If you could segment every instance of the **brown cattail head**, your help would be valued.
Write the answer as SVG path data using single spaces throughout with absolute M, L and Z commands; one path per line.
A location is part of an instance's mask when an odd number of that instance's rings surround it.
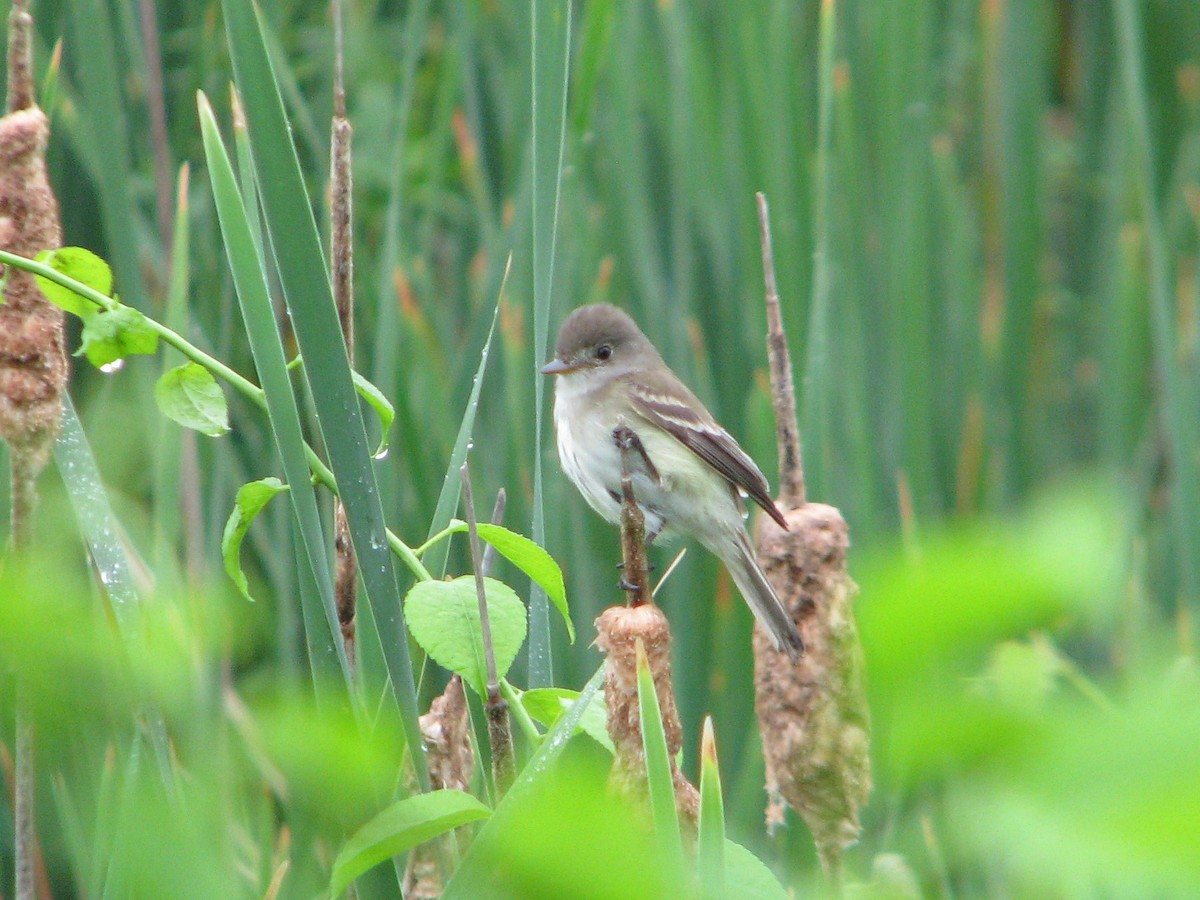
M 36 473 L 47 460 L 61 411 L 61 395 L 69 375 L 63 335 L 63 311 L 46 300 L 31 274 L 10 268 L 0 312 L 0 437 L 27 456 L 29 469 Z M 48 119 L 38 107 L 32 106 L 0 117 L 0 248 L 29 258 L 44 250 L 58 248 L 61 242 L 58 205 L 48 181 L 44 158 L 49 130 Z
M 797 622 L 806 646 L 806 654 L 796 663 L 774 648 L 767 634 L 757 626 L 754 635 L 756 707 L 763 742 L 769 803 L 766 818 L 771 827 L 783 821 L 783 802 L 795 809 L 812 831 L 822 863 L 834 875 L 839 868 L 842 850 L 856 842 L 860 831 L 858 814 L 872 787 L 869 754 L 870 721 L 864 686 L 863 659 L 852 608 L 856 587 L 847 574 L 848 527 L 836 508 L 811 502 L 786 513 L 789 531 L 766 519 L 761 522 L 758 542 L 760 566 Z
M 612 607 L 604 611 L 596 621 L 598 633 L 596 644 L 606 655 L 605 692 L 608 731 L 616 750 L 609 784 L 620 793 L 644 802 L 646 797 L 647 774 L 639 711 L 637 673 L 637 642 L 642 642 L 657 694 L 674 782 L 677 807 L 683 824 L 694 833 L 698 815 L 698 792 L 677 767 L 675 761 L 682 746 L 682 732 L 671 681 L 669 624 L 661 609 L 651 602 L 632 607 Z
M 466 699 L 461 678 L 455 674 L 443 693 L 432 702 L 430 712 L 420 717 L 420 725 L 426 750 L 431 788 L 470 791 L 474 760 Z M 404 881 L 404 897 L 425 900 L 441 897 L 444 887 L 441 864 L 443 837 L 417 847 L 409 854 Z

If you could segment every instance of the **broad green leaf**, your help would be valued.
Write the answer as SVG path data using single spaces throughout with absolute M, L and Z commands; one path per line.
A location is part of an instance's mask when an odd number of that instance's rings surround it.
M 562 616 L 572 643 L 575 639 L 575 630 L 570 617 L 562 572 L 557 563 L 547 551 L 529 538 L 496 524 L 478 523 L 478 535 L 539 585 L 553 602 Z M 447 533 L 467 532 L 467 523 L 453 519 Z
M 44 251 L 37 256 L 37 260 L 108 297 L 112 297 L 113 277 L 109 265 L 101 258 L 90 251 L 80 247 L 64 247 L 51 251 Z M 66 311 L 81 317 L 97 312 L 96 305 L 70 289 L 37 275 L 37 284 L 48 300 Z
M 554 726 L 564 713 L 571 708 L 578 699 L 579 693 L 573 690 L 562 688 L 540 688 L 524 691 L 520 697 L 521 704 L 532 718 L 548 727 Z M 603 695 L 597 695 L 580 715 L 579 728 L 603 746 L 611 753 L 616 753 L 606 727 L 607 715 Z
M 159 410 L 169 418 L 181 425 L 211 436 L 218 436 L 229 432 L 227 403 L 224 394 L 211 373 L 198 363 L 189 362 L 166 371 L 156 384 L 155 395 Z
M 158 335 L 144 315 L 132 307 L 122 305 L 111 311 L 91 311 L 83 315 L 82 345 L 75 355 L 83 355 L 98 368 L 136 354 L 155 354 L 158 343 Z
M 426 652 L 441 666 L 459 674 L 482 697 L 486 693 L 486 666 L 474 576 L 462 576 L 452 581 L 423 581 L 414 585 L 405 598 L 405 614 L 412 635 Z M 526 617 L 524 605 L 510 587 L 494 579 L 484 578 L 497 677 L 504 677 L 526 638 Z
M 439 790 L 408 797 L 393 804 L 367 823 L 347 841 L 333 865 L 330 888 L 331 896 L 336 897 L 356 878 L 377 864 L 459 826 L 490 816 L 491 810 L 470 794 L 455 790 Z
M 247 530 L 254 519 L 272 497 L 289 489 L 277 477 L 268 477 L 242 486 L 238 491 L 234 508 L 226 524 L 222 538 L 222 552 L 227 573 L 247 600 L 254 601 L 248 590 L 248 583 L 240 564 L 240 547 Z
M 389 445 L 389 432 L 395 416 L 394 407 L 381 390 L 356 371 L 352 371 L 352 380 L 357 393 L 372 407 L 379 419 L 381 430 L 380 441 L 374 453 L 374 458 L 381 459 L 386 455 Z

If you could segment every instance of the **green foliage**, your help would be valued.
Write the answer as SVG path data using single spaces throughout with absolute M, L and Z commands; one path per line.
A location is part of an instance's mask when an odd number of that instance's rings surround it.
M 89 251 L 75 246 L 39 254 L 38 260 L 62 275 L 67 280 L 55 281 L 43 275 L 38 275 L 38 284 L 47 298 L 65 310 L 79 316 L 83 323 L 81 346 L 76 356 L 85 356 L 96 368 L 102 368 L 135 354 L 153 354 L 157 351 L 159 335 L 140 311 L 121 303 L 112 291 L 113 279 L 111 270 L 107 263 Z
M 79 247 L 64 247 L 50 251 L 44 251 L 38 255 L 37 260 L 106 297 L 112 297 L 113 279 L 111 268 L 105 261 L 90 251 Z M 74 291 L 45 277 L 38 277 L 38 285 L 48 300 L 66 311 L 81 317 L 96 311 L 95 305 Z
M 571 708 L 579 696 L 579 692 L 563 688 L 541 688 L 524 691 L 520 696 L 520 701 L 526 712 L 533 718 L 547 727 L 552 727 Z M 611 753 L 615 751 L 606 726 L 606 708 L 602 697 L 598 695 L 582 712 L 579 723 L 579 730 L 587 734 Z
M 488 817 L 490 810 L 471 795 L 460 791 L 439 790 L 406 798 L 387 808 L 350 837 L 334 862 L 330 888 L 331 895 L 337 896 L 356 878 L 373 866 L 452 829 Z
M 272 476 L 242 486 L 238 491 L 234 506 L 226 523 L 221 544 L 225 570 L 247 601 L 255 599 L 249 593 L 248 582 L 241 566 L 240 556 L 242 543 L 251 524 L 270 500 L 277 494 L 288 490 L 288 486 Z
M 642 735 L 648 792 L 656 840 L 664 868 L 677 871 L 682 869 L 682 847 L 674 781 L 670 755 L 665 736 L 662 715 L 653 676 L 649 668 L 645 651 L 639 637 L 637 645 L 637 689 L 640 731 Z
M 477 523 L 478 535 L 531 579 L 543 590 L 561 614 L 571 642 L 575 640 L 575 631 L 568 609 L 565 585 L 561 569 L 550 554 L 529 538 L 494 523 Z M 454 519 L 450 523 L 444 534 L 463 533 L 467 532 L 467 523 Z
M 167 371 L 159 379 L 155 387 L 155 397 L 159 410 L 166 416 L 181 425 L 209 436 L 219 436 L 229 431 L 227 404 L 222 390 L 209 370 L 195 363 L 186 363 Z
M 448 582 L 424 581 L 415 584 L 405 598 L 405 610 L 414 638 L 439 665 L 460 675 L 481 697 L 486 695 L 487 670 L 480 621 L 480 611 L 474 576 L 463 576 Z M 510 587 L 493 579 L 484 579 L 487 608 L 495 659 L 497 678 L 504 677 L 524 642 L 526 634 L 526 614 L 524 605 Z

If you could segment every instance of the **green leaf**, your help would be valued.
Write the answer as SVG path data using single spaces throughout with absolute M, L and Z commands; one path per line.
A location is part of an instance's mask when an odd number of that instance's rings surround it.
M 562 572 L 557 563 L 547 551 L 529 538 L 499 525 L 488 523 L 478 523 L 479 536 L 539 585 L 554 603 L 562 616 L 572 644 L 575 640 L 575 630 L 570 617 Z M 448 533 L 467 532 L 467 524 L 459 520 L 452 520 Z
M 35 259 L 108 297 L 112 296 L 113 277 L 109 265 L 101 258 L 90 251 L 80 247 L 65 247 L 40 253 Z M 37 284 L 48 300 L 66 311 L 81 317 L 97 312 L 96 305 L 72 290 L 41 276 L 36 276 Z
M 394 407 L 382 391 L 358 372 L 353 370 L 351 373 L 354 386 L 357 392 L 372 408 L 376 413 L 380 421 L 381 432 L 380 441 L 374 453 L 374 459 L 381 459 L 386 455 L 389 445 L 389 432 L 395 416 Z
M 486 666 L 474 576 L 462 576 L 452 581 L 426 581 L 415 584 L 405 598 L 405 612 L 410 631 L 422 648 L 441 666 L 459 674 L 482 697 L 486 690 Z M 526 638 L 526 617 L 524 605 L 510 587 L 494 579 L 484 578 L 497 677 L 504 677 Z
M 227 403 L 224 394 L 212 374 L 204 367 L 193 361 L 166 371 L 156 384 L 155 395 L 159 410 L 169 418 L 181 425 L 211 436 L 218 436 L 229 432 Z
M 238 491 L 234 508 L 226 524 L 222 538 L 222 552 L 227 573 L 247 600 L 254 601 L 248 590 L 248 583 L 240 564 L 240 546 L 251 523 L 273 496 L 289 489 L 275 476 L 244 484 Z
M 724 845 L 724 852 L 726 875 L 725 892 L 722 896 L 728 900 L 786 900 L 791 895 L 781 885 L 768 866 L 745 847 L 727 838 Z
M 396 802 L 367 823 L 347 841 L 333 865 L 330 887 L 331 896 L 336 897 L 356 878 L 377 864 L 459 826 L 490 816 L 492 811 L 472 795 L 456 790 L 440 790 L 412 796 Z
M 114 310 L 91 311 L 83 315 L 82 345 L 75 355 L 83 355 L 95 366 L 99 368 L 131 355 L 142 354 L 153 354 L 157 351 L 158 335 L 144 315 L 133 307 L 121 305 Z
M 644 649 L 639 638 L 637 644 L 637 681 L 640 724 L 642 735 L 649 795 L 655 833 L 668 865 L 679 865 L 682 860 L 682 847 L 671 761 L 654 680 Z
M 523 824 L 522 815 L 536 799 L 539 789 L 553 773 L 585 709 L 589 706 L 601 687 L 605 669 L 602 663 L 581 691 L 580 698 L 544 737 L 508 792 L 497 806 L 494 815 L 480 829 L 467 853 L 445 887 L 442 900 L 462 900 L 486 896 L 486 892 L 495 882 L 495 861 L 498 855 L 506 852 L 504 844 Z
M 697 860 L 700 885 L 703 897 L 725 898 L 725 865 L 724 852 L 726 843 L 722 789 L 711 715 L 705 717 L 701 745 L 701 765 L 700 802 L 697 847 Z
M 525 691 L 520 696 L 521 704 L 530 716 L 547 727 L 552 727 L 578 699 L 579 693 L 570 689 L 558 688 L 539 688 Z M 607 715 L 603 695 L 597 695 L 581 714 L 578 730 L 587 734 L 603 746 L 611 753 L 616 753 L 606 727 Z

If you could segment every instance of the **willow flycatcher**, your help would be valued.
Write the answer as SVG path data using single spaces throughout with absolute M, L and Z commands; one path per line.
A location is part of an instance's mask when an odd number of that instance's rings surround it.
M 803 644 L 794 622 L 757 564 L 744 523 L 744 512 L 739 492 L 744 492 L 784 529 L 788 524 L 770 497 L 768 483 L 758 467 L 671 370 L 628 314 L 608 304 L 595 304 L 576 309 L 560 327 L 554 359 L 541 369 L 542 374 L 557 376 L 554 414 L 560 460 L 566 473 L 592 507 L 609 522 L 620 522 L 622 459 L 613 431 L 622 425 L 633 431 L 641 447 L 633 457 L 631 476 L 634 495 L 645 518 L 648 544 L 661 534 L 691 536 L 722 560 L 746 601 L 777 647 L 796 659 L 803 653 Z

